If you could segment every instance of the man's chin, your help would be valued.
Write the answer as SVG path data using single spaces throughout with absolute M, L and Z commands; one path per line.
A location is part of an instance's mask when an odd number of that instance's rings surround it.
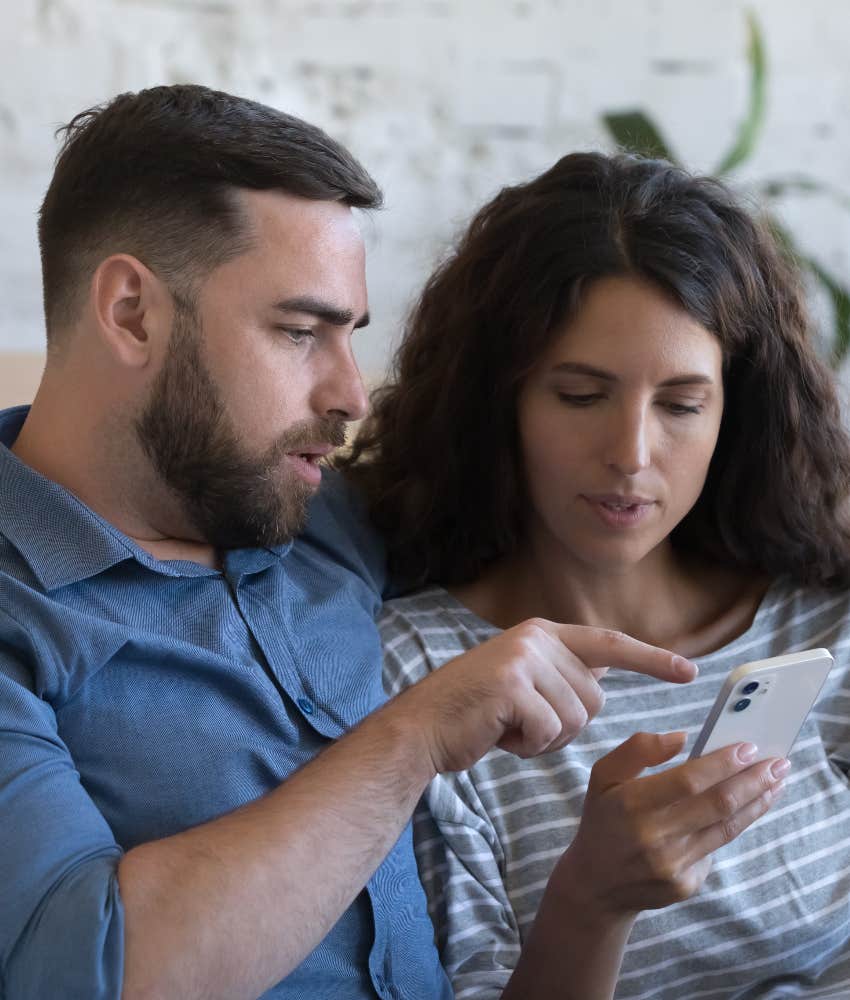
M 208 533 L 209 543 L 218 550 L 223 551 L 242 549 L 273 548 L 288 544 L 302 531 L 306 520 L 300 524 L 282 529 L 274 529 L 260 532 L 245 530 L 214 530 Z
M 255 548 L 274 548 L 291 542 L 304 528 L 307 521 L 309 497 L 300 497 L 297 505 L 288 505 L 286 510 L 275 512 L 263 511 L 246 518 L 244 507 L 232 512 L 221 512 L 216 516 L 197 526 L 209 544 L 220 550 Z

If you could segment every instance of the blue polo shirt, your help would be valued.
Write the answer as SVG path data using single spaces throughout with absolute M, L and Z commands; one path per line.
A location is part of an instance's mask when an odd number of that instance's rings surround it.
M 380 548 L 338 478 L 328 474 L 311 508 L 307 531 L 293 543 L 275 549 L 228 551 L 222 572 L 184 561 L 158 561 L 62 488 L 32 470 L 9 451 L 27 414 L 22 407 L 0 412 L 0 996 L 13 1000 L 120 998 L 123 964 L 123 910 L 115 871 L 123 851 L 215 818 L 266 793 L 383 702 L 381 652 L 374 624 L 383 577 Z M 334 1000 L 447 998 L 452 995 L 438 958 L 414 861 L 409 824 L 392 851 L 319 947 L 265 997 Z

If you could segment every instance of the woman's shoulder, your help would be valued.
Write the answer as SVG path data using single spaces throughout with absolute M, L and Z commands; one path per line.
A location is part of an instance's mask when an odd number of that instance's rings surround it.
M 794 583 L 786 579 L 779 579 L 772 584 L 760 603 L 750 627 L 732 642 L 699 661 L 701 670 L 704 663 L 732 661 L 739 663 L 814 647 L 840 647 L 850 642 L 850 588 L 827 588 Z
M 826 625 L 850 628 L 850 587 L 831 588 L 801 584 L 785 579 L 780 579 L 771 586 L 758 609 L 754 625 L 763 628 L 773 628 L 779 625 L 798 628 L 813 633 Z
M 429 587 L 386 602 L 378 618 L 378 624 L 384 649 L 385 684 L 392 693 L 420 679 L 449 660 L 473 648 L 498 633 L 498 628 L 481 619 L 443 588 L 438 586 Z
M 408 630 L 426 634 L 434 629 L 439 635 L 453 630 L 468 631 L 486 638 L 498 631 L 497 627 L 483 620 L 461 601 L 441 586 L 432 585 L 385 602 L 378 619 L 382 631 Z

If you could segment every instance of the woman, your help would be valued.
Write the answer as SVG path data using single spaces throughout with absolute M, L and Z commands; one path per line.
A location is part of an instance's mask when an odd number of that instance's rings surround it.
M 427 799 L 439 836 L 419 822 L 419 858 L 443 954 L 459 997 L 499 997 L 519 957 L 554 869 L 589 879 L 631 933 L 616 988 L 618 998 L 850 996 L 850 684 L 845 683 L 850 649 L 850 538 L 845 517 L 850 456 L 831 377 L 812 349 L 797 282 L 771 236 L 720 184 L 654 161 L 576 153 L 527 184 L 505 189 L 478 213 L 454 250 L 431 277 L 410 321 L 392 382 L 381 391 L 354 454 L 399 575 L 421 590 L 388 605 L 382 623 L 389 685 L 395 692 L 463 651 L 530 616 L 614 628 L 698 660 L 701 677 L 677 691 L 637 675 L 607 675 L 604 712 L 570 746 L 546 758 L 524 762 L 495 750 L 467 772 L 436 779 Z M 671 902 L 633 865 L 671 856 L 665 824 L 674 810 L 651 801 L 657 793 L 687 795 L 693 763 L 676 760 L 685 738 L 629 737 L 638 730 L 698 731 L 727 671 L 745 661 L 816 646 L 829 646 L 837 664 L 795 747 L 782 802 L 741 838 L 731 829 L 700 892 L 709 864 L 681 851 L 682 876 L 658 870 L 685 901 L 661 910 L 646 909 Z M 665 771 L 647 776 L 642 769 L 670 761 Z

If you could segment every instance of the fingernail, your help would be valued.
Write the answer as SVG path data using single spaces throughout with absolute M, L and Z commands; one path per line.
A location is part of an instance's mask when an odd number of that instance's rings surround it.
M 784 777 L 790 771 L 791 765 L 789 759 L 781 759 L 773 763 L 770 768 L 770 772 L 774 779 L 779 779 Z
M 739 746 L 736 751 L 738 759 L 743 762 L 747 762 L 751 761 L 755 758 L 758 749 L 756 745 L 752 743 L 744 743 Z
M 681 656 L 674 656 L 674 665 L 677 671 L 682 674 L 697 676 L 699 672 L 697 664 Z

